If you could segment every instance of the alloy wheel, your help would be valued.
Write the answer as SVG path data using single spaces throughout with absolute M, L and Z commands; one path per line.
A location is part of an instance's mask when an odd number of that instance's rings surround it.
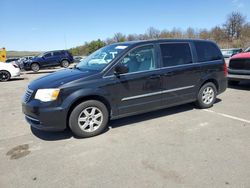
M 84 109 L 80 114 L 78 118 L 78 124 L 82 131 L 89 132 L 93 132 L 98 129 L 101 125 L 103 120 L 103 114 L 101 110 L 99 108 L 95 107 L 89 107 L 85 109 Z
M 10 77 L 9 73 L 5 71 L 1 71 L 0 74 L 0 81 L 7 81 L 11 78 Z
M 203 90 L 202 95 L 202 99 L 203 103 L 208 105 L 209 104 L 213 102 L 215 96 L 215 92 L 213 88 L 211 87 L 207 87 Z

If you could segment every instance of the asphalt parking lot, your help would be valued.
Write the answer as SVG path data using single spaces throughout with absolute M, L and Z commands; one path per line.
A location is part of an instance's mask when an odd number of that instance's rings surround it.
M 250 187 L 250 83 L 243 83 L 238 86 L 228 88 L 226 92 L 219 96 L 217 101 L 213 108 L 206 110 L 197 110 L 193 104 L 189 104 L 122 119 L 110 122 L 110 129 L 103 134 L 96 137 L 85 139 L 79 139 L 72 136 L 71 132 L 67 130 L 59 133 L 49 133 L 32 130 L 25 121 L 21 109 L 21 98 L 29 82 L 54 70 L 42 70 L 37 74 L 30 72 L 24 74 L 19 78 L 1 84 L 0 105 L 0 187 L 113 187 L 200 187 L 204 188 L 219 187 L 235 187 L 244 188 Z

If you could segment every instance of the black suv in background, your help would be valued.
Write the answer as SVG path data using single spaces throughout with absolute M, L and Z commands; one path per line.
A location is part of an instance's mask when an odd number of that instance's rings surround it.
M 65 68 L 67 68 L 70 64 L 74 62 L 74 60 L 72 56 L 68 51 L 64 50 L 59 50 L 57 51 L 51 51 L 43 53 L 37 56 L 30 60 L 23 62 L 23 68 L 26 70 L 31 70 L 35 72 L 39 71 L 42 68 L 53 67 L 57 66 L 61 66 Z
M 22 104 L 22 108 L 27 121 L 32 127 L 43 130 L 63 130 L 69 126 L 73 133 L 81 137 L 89 137 L 97 135 L 106 129 L 109 120 L 124 117 L 191 102 L 195 102 L 201 108 L 207 108 L 212 107 L 216 99 L 216 96 L 225 91 L 227 87 L 227 67 L 220 50 L 214 42 L 202 40 L 177 40 L 156 40 L 119 43 L 106 46 L 100 49 L 87 57 L 75 67 L 71 69 L 62 70 L 41 78 L 30 83 L 24 96 Z

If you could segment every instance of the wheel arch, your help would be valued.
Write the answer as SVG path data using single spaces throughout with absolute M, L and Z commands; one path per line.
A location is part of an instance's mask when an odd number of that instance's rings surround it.
M 39 62 L 35 61 L 35 62 L 30 63 L 30 68 L 32 65 L 33 64 L 38 64 L 41 68 L 41 64 Z
M 11 75 L 10 71 L 6 69 L 0 69 L 0 72 L 5 71 L 9 73 Z
M 217 80 L 212 78 L 208 78 L 210 79 L 205 79 L 207 80 L 203 81 L 199 88 L 199 91 L 201 87 L 207 83 L 211 82 L 212 83 L 216 86 L 217 93 L 219 90 L 219 84 Z
M 95 100 L 101 102 L 105 105 L 107 109 L 109 114 L 109 119 L 111 115 L 111 106 L 109 102 L 105 97 L 98 95 L 87 95 L 89 96 L 84 96 L 80 97 L 77 99 L 71 104 L 67 113 L 67 117 L 66 122 L 67 122 L 66 124 L 68 128 L 69 124 L 68 126 L 69 120 L 69 118 L 71 113 L 76 106 L 85 101 L 91 100 Z
M 10 71 L 5 69 L 1 69 L 0 72 L 4 71 L 8 73 L 10 76 L 10 80 L 12 76 L 12 75 Z
M 65 60 L 69 62 L 70 65 L 70 61 L 66 58 L 62 58 L 60 61 L 61 64 L 64 60 Z

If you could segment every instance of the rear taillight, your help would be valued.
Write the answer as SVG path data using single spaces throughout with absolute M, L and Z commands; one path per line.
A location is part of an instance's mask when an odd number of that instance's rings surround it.
M 224 75 L 226 78 L 228 74 L 228 70 L 226 62 L 224 60 Z

